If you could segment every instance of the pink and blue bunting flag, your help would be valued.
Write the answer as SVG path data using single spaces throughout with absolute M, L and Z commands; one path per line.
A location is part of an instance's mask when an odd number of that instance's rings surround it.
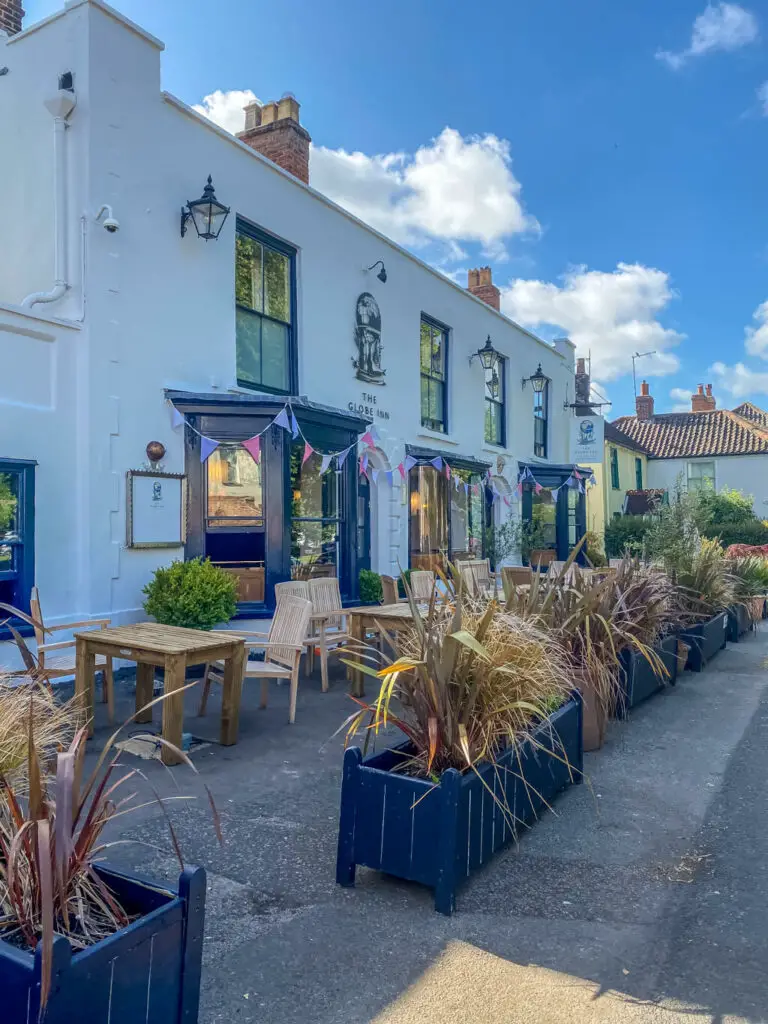
M 299 427 L 296 419 L 292 409 L 290 411 L 290 417 L 292 436 L 295 440 L 299 435 Z
M 458 476 L 454 474 L 453 479 L 454 486 L 456 490 L 458 490 L 460 486 L 460 481 L 461 483 L 459 476 Z
M 367 430 L 362 436 L 361 441 L 365 444 L 370 448 L 375 447 L 375 441 L 371 430 Z
M 260 435 L 256 435 L 242 442 L 242 445 L 251 455 L 254 461 L 258 463 L 260 460 Z
M 339 453 L 338 458 L 337 465 L 338 469 L 341 469 L 349 453 L 350 449 L 349 448 Z
M 174 429 L 184 424 L 185 420 L 184 416 L 179 411 L 176 407 L 172 405 L 171 409 L 172 409 L 171 415 L 172 427 Z
M 374 484 L 377 483 L 380 470 L 374 468 L 373 470 L 372 468 L 371 476 Z
M 522 496 L 523 490 L 523 485 L 522 481 L 519 481 L 516 487 L 516 490 L 519 497 Z
M 404 481 L 406 477 L 406 471 L 403 462 L 398 464 L 397 469 L 399 472 L 402 480 Z
M 504 505 L 512 507 L 509 499 L 507 496 L 503 496 Z
M 393 471 L 389 470 L 388 469 L 385 473 L 387 480 L 388 483 L 391 487 L 393 483 Z
M 403 465 L 407 473 L 416 465 L 416 459 L 409 455 L 405 459 Z
M 313 450 L 309 443 L 305 442 L 304 451 L 302 459 L 302 466 L 309 459 L 313 452 Z
M 273 421 L 273 424 L 280 427 L 285 430 L 292 432 L 292 425 L 290 421 L 289 422 L 287 407 L 284 407 L 278 414 Z
M 534 490 L 537 495 L 543 490 L 542 485 L 537 482 L 535 484 Z
M 559 487 L 551 490 L 552 501 L 555 505 L 558 499 L 560 489 Z
M 200 441 L 200 462 L 204 464 L 209 457 L 219 446 L 220 442 L 217 441 L 205 436 L 201 436 Z
M 362 472 L 367 475 L 368 465 L 368 457 L 367 453 L 364 453 L 361 460 Z
M 582 479 L 582 474 L 580 474 L 578 470 L 574 468 L 573 472 L 573 476 L 578 480 Z
M 377 429 L 374 424 L 370 426 L 369 432 L 375 443 L 379 440 L 379 434 Z
M 322 456 L 320 472 L 322 476 L 328 469 L 334 456 L 327 454 Z
M 438 456 L 431 460 L 430 459 L 430 463 L 437 471 L 441 471 L 443 468 L 443 459 Z
M 469 486 L 467 482 L 464 482 L 463 487 L 464 485 L 464 489 L 465 495 L 467 495 L 469 490 Z
M 451 471 L 450 466 L 446 461 L 445 463 L 445 472 L 446 478 L 450 480 L 451 476 Z

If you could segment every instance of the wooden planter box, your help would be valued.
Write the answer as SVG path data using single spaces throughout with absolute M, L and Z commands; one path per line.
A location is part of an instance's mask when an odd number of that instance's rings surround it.
M 511 747 L 494 762 L 483 764 L 478 773 L 446 769 L 437 784 L 392 771 L 408 750 L 408 743 L 363 760 L 359 747 L 349 748 L 344 757 L 336 881 L 343 886 L 354 885 L 356 865 L 364 865 L 435 889 L 435 910 L 447 914 L 454 912 L 456 887 L 491 858 L 495 852 L 516 838 L 521 828 L 533 823 L 542 807 L 569 784 L 582 782 L 582 707 L 580 695 L 575 696 L 539 726 L 518 751 Z
M 198 1019 L 206 882 L 203 868 L 186 868 L 180 876 L 178 894 L 156 885 L 100 866 L 96 869 L 129 913 L 143 915 L 126 928 L 86 949 L 73 952 L 66 937 L 54 937 L 51 990 L 43 1020 L 44 1024 L 195 1024 Z M 42 959 L 39 945 L 35 954 L 0 940 L 0 987 L 3 1024 L 35 1024 L 38 1020 Z
M 736 604 L 729 607 L 727 611 L 728 618 L 727 625 L 727 641 L 735 643 L 751 628 L 751 621 L 748 608 L 742 604 Z
M 654 650 L 661 660 L 667 671 L 667 675 L 657 675 L 654 668 L 645 657 L 634 649 L 625 649 L 620 653 L 621 671 L 620 680 L 623 692 L 617 711 L 617 718 L 625 718 L 628 710 L 650 697 L 667 685 L 674 685 L 677 678 L 678 664 L 677 649 L 678 639 L 677 634 L 671 634 L 654 646 Z
M 727 611 L 723 611 L 710 619 L 681 631 L 680 637 L 689 647 L 688 659 L 685 667 L 692 671 L 701 671 L 706 663 L 713 657 L 725 646 L 727 637 Z

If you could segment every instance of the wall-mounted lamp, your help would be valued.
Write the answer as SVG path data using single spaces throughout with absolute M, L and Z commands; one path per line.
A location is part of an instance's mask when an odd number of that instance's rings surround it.
M 387 273 L 383 261 L 379 260 L 371 266 L 367 268 L 367 271 L 371 271 L 381 264 L 381 268 L 376 276 L 381 283 L 386 283 L 387 279 Z
M 188 201 L 185 207 L 181 207 L 181 237 L 185 236 L 187 229 L 187 222 L 191 219 L 195 227 L 198 237 L 208 240 L 218 238 L 224 223 L 231 209 L 220 203 L 216 198 L 210 174 L 201 198 L 195 201 Z
M 499 353 L 493 347 L 489 334 L 483 347 L 479 349 L 469 357 L 470 366 L 475 358 L 479 358 L 484 370 L 491 370 L 495 365 L 499 359 Z
M 531 377 L 527 378 L 523 377 L 521 380 L 522 388 L 524 390 L 528 381 L 531 383 L 534 393 L 539 393 L 543 392 L 548 380 L 542 369 L 540 362 L 536 371 Z

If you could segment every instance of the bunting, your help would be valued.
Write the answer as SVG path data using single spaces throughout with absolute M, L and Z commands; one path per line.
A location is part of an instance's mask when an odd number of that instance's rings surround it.
M 242 446 L 250 453 L 254 461 L 258 463 L 260 460 L 260 435 L 256 435 L 242 442 Z
M 220 442 L 201 434 L 200 445 L 200 462 L 205 463 L 209 457 L 219 446 Z
M 302 459 L 302 465 L 304 465 L 311 456 L 313 451 L 311 447 L 308 442 L 305 442 L 304 451 Z
M 176 429 L 178 427 L 184 424 L 185 418 L 182 413 L 180 413 L 176 407 L 172 405 L 172 428 Z
M 328 469 L 332 460 L 333 456 L 329 454 L 322 455 L 320 472 L 322 476 Z

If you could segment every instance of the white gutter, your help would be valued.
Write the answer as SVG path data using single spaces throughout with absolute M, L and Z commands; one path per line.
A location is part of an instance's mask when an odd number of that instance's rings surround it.
M 66 277 L 66 154 L 65 133 L 68 126 L 67 121 L 76 104 L 76 97 L 71 91 L 59 90 L 54 96 L 45 101 L 45 106 L 54 118 L 54 284 L 52 291 L 31 293 L 22 300 L 21 307 L 27 309 L 39 304 L 55 302 L 65 294 L 69 287 Z

